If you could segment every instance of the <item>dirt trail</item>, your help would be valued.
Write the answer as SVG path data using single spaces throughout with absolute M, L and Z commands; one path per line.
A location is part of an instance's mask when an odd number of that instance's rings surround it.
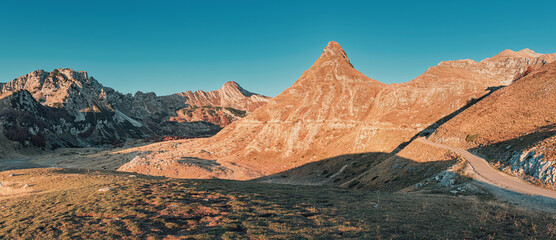
M 554 191 L 536 186 L 528 183 L 521 179 L 504 173 L 493 168 L 486 160 L 463 149 L 456 148 L 441 144 L 432 142 L 425 138 L 418 138 L 417 141 L 434 146 L 450 150 L 459 154 L 467 160 L 473 169 L 473 170 L 478 176 L 474 177 L 475 179 L 501 188 L 528 195 L 537 195 L 554 199 L 556 200 L 556 191 Z

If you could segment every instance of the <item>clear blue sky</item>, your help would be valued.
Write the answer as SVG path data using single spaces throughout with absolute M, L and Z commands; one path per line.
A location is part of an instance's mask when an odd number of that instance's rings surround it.
M 491 56 L 505 49 L 519 50 L 525 48 L 544 53 L 556 52 L 556 1 L 528 3 L 524 1 L 263 1 L 34 1 L 14 1 L 0 2 L 0 82 L 6 82 L 36 69 L 70 68 L 87 71 L 103 84 L 125 93 L 139 91 L 153 91 L 160 95 L 189 90 L 215 90 L 227 81 L 236 81 L 249 90 L 271 96 L 277 95 L 292 84 L 316 60 L 329 40 L 339 41 L 357 69 L 373 79 L 388 83 L 409 81 L 440 61 L 467 58 L 478 60 Z

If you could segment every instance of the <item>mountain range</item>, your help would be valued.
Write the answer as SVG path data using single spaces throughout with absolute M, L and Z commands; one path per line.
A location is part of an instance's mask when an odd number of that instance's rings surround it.
M 544 81 L 554 76 L 550 75 L 541 79 L 538 73 L 547 70 L 556 58 L 556 54 L 539 54 L 527 49 L 516 52 L 508 50 L 479 62 L 468 60 L 447 61 L 430 68 L 420 76 L 406 83 L 388 85 L 369 78 L 354 69 L 345 52 L 337 42 L 330 42 L 316 61 L 292 86 L 246 117 L 229 125 L 211 138 L 160 143 L 126 150 L 121 153 L 133 153 L 135 157 L 119 170 L 184 178 L 259 179 L 272 182 L 307 183 L 325 182 L 361 188 L 377 188 L 402 189 L 441 172 L 458 161 L 458 157 L 444 149 L 439 149 L 412 141 L 418 137 L 431 135 L 433 140 L 453 122 L 482 105 L 499 95 L 514 89 L 528 81 Z M 457 138 L 459 142 L 479 134 L 475 141 L 481 141 L 485 136 L 476 125 L 480 119 L 472 118 L 464 121 L 473 130 L 460 133 L 449 131 L 444 138 Z M 546 184 L 552 184 L 554 164 L 550 162 L 541 169 L 542 174 L 529 174 Z M 520 87 L 518 91 L 537 96 L 542 89 Z M 536 121 L 536 127 L 544 130 L 545 118 L 552 119 L 549 115 L 544 115 L 543 119 Z M 498 116 L 504 108 L 489 108 L 490 114 Z M 555 103 L 552 98 L 539 98 L 547 106 Z M 524 146 L 511 145 L 513 152 L 525 151 Z M 497 164 L 508 166 L 506 161 L 500 160 Z M 512 104 L 513 99 L 507 99 L 503 104 Z M 493 144 L 501 139 L 494 138 L 488 144 Z M 513 117 L 508 116 L 507 121 L 516 121 Z M 541 105 L 529 101 L 532 107 Z M 524 174 L 535 172 L 523 169 Z M 495 127 L 488 127 L 489 131 L 494 131 Z
M 336 42 L 329 42 L 316 62 L 292 85 L 273 99 L 247 91 L 234 82 L 226 82 L 221 89 L 208 92 L 190 91 L 164 96 L 148 93 L 123 94 L 102 85 L 87 73 L 66 69 L 57 69 L 51 72 L 36 71 L 0 85 L 0 118 L 5 137 L 23 147 L 37 146 L 43 148 L 119 145 L 126 140 L 137 139 L 188 138 L 121 149 L 110 155 L 110 160 L 125 163 L 117 170 L 180 178 L 217 178 L 299 184 L 328 184 L 352 188 L 401 190 L 443 174 L 464 160 L 456 153 L 415 139 L 427 137 L 428 141 L 468 150 L 485 157 L 500 170 L 552 189 L 556 181 L 556 147 L 554 139 L 554 87 L 556 54 L 540 54 L 527 49 L 515 52 L 507 50 L 479 62 L 467 59 L 441 62 L 413 80 L 399 84 L 385 84 L 364 75 L 354 68 L 342 47 Z
M 194 137 L 204 137 L 213 135 L 223 127 L 244 116 L 265 103 L 270 98 L 246 91 L 234 82 L 228 82 L 219 90 L 208 92 L 203 91 L 178 93 L 166 96 L 158 96 L 154 93 L 123 94 L 101 84 L 86 72 L 69 69 L 56 69 L 51 72 L 40 70 L 24 75 L 9 82 L 0 84 L 1 125 L 7 138 L 19 142 L 24 145 L 33 145 L 45 148 L 93 146 L 112 144 L 116 145 L 127 140 L 149 138 L 154 139 L 166 136 L 181 138 Z

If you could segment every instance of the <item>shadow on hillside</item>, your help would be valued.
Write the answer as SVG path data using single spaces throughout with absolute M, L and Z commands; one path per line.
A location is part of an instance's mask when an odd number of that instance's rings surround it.
M 556 135 L 556 122 L 545 126 L 539 127 L 529 133 L 516 138 L 503 141 L 487 145 L 482 145 L 468 150 L 474 152 L 496 160 L 496 156 L 500 156 L 502 154 L 508 154 L 514 151 L 519 151 L 523 149 L 534 145 L 548 138 Z
M 442 194 L 458 196 L 476 196 L 484 200 L 491 200 L 495 199 L 529 209 L 556 214 L 556 199 L 537 195 L 533 196 L 516 192 L 479 180 L 474 180 L 462 170 L 448 173 L 444 171 L 456 162 L 456 159 L 441 161 L 419 162 L 414 160 L 401 157 L 388 153 L 376 152 L 374 153 L 348 154 L 338 156 L 307 164 L 275 174 L 262 177 L 251 181 L 275 184 L 304 185 L 323 185 L 358 190 L 369 190 L 381 192 L 412 192 L 426 194 Z
M 186 164 L 196 165 L 202 167 L 208 167 L 221 166 L 221 164 L 216 161 L 218 160 L 212 159 L 205 159 L 194 157 L 181 157 L 181 160 L 177 160 L 179 163 Z
M 15 170 L 21 169 L 40 168 L 45 168 L 50 166 L 48 166 L 39 164 L 31 162 L 30 159 L 22 158 L 1 158 L 0 161 L 0 171 Z
M 370 153 L 348 154 L 341 155 L 306 164 L 301 166 L 278 173 L 266 176 L 253 180 L 263 182 L 285 184 L 308 185 L 329 185 L 346 187 L 352 189 L 380 190 L 381 191 L 396 191 L 416 184 L 439 173 L 455 162 L 455 160 L 440 161 L 420 162 L 395 155 L 390 153 L 378 152 Z
M 467 104 L 453 112 L 442 118 L 433 123 L 415 135 L 409 140 L 398 145 L 392 152 L 394 154 L 398 153 L 410 143 L 414 140 L 419 137 L 426 137 L 433 133 L 436 129 L 459 114 L 477 103 L 490 95 L 501 88 L 506 87 L 502 85 L 503 86 L 489 87 L 485 90 L 490 91 L 482 96 L 476 99 L 472 99 L 467 102 Z
M 409 140 L 400 144 L 390 153 L 380 152 L 342 155 L 310 163 L 275 174 L 254 180 L 273 183 L 298 184 L 316 185 L 321 184 L 346 185 L 351 188 L 367 188 L 371 185 L 376 189 L 402 189 L 425 179 L 446 169 L 454 161 L 442 161 L 420 162 L 396 156 L 399 152 L 413 141 L 419 137 L 428 136 L 433 132 L 441 125 L 496 91 L 504 87 L 504 86 L 486 88 L 489 92 L 477 99 L 472 99 L 464 106 L 433 123 L 415 135 Z M 367 183 L 361 182 L 365 175 L 373 175 Z M 409 176 L 403 176 L 398 174 L 402 169 Z M 381 180 L 379 174 L 385 174 L 386 173 L 393 173 L 388 176 L 383 176 Z M 399 168 L 397 165 L 410 166 L 408 169 Z M 380 163 L 382 172 L 375 169 Z M 390 165 L 390 170 L 386 165 Z M 425 173 L 421 173 L 424 169 Z
M 550 137 L 556 136 L 556 124 L 551 124 L 538 128 L 528 134 L 523 135 L 517 138 L 510 139 L 508 140 L 486 145 L 483 145 L 467 150 L 481 156 L 492 162 L 501 162 L 505 166 L 509 166 L 512 164 L 510 160 L 514 154 L 519 154 L 523 150 L 535 145 L 544 140 Z M 527 171 L 523 172 L 532 179 L 529 180 L 535 180 L 533 177 L 534 171 Z M 527 155 L 524 160 L 526 161 L 536 156 L 531 155 Z M 515 171 L 519 169 L 511 169 Z

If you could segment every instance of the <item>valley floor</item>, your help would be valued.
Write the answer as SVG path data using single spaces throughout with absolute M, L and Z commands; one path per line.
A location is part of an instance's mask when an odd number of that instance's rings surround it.
M 12 170 L 0 172 L 0 200 L 0 236 L 10 239 L 17 238 L 27 239 L 36 238 L 131 238 L 170 239 L 193 238 L 199 239 L 274 238 L 286 239 L 297 238 L 324 238 L 449 239 L 513 238 L 518 239 L 550 239 L 556 237 L 556 220 L 553 215 L 521 210 L 503 203 L 473 196 L 451 196 L 443 194 L 366 192 L 318 186 L 297 186 L 221 180 L 192 180 L 172 179 L 109 171 L 96 171 L 50 168 L 40 169 Z
M 466 159 L 471 164 L 464 175 L 471 178 L 476 181 L 468 183 L 475 188 L 483 189 L 473 194 L 482 194 L 486 192 L 500 201 L 534 211 L 541 211 L 547 213 L 556 215 L 556 192 L 546 189 L 538 187 L 496 170 L 490 167 L 486 161 L 462 149 L 456 149 L 426 140 L 421 138 L 415 140 L 417 141 L 443 148 L 456 152 Z M 41 152 L 13 153 L 4 155 L 0 160 L 0 171 L 35 168 L 49 168 L 54 167 L 58 168 L 79 169 L 102 170 L 115 170 L 132 159 L 134 155 L 125 152 L 127 148 L 146 144 L 142 142 L 134 142 L 123 148 L 64 148 L 51 151 Z M 438 185 L 437 188 L 449 194 L 449 189 Z
M 82 169 L 105 170 L 116 170 L 127 161 L 131 160 L 131 157 L 125 157 L 118 151 L 147 144 L 149 142 L 133 141 L 120 148 L 101 148 L 97 147 L 85 148 L 62 148 L 54 150 L 45 150 L 30 149 L 27 151 L 17 151 L 13 150 L 4 152 L 2 157 L 0 157 L 0 171 L 16 169 L 37 168 L 56 167 Z

